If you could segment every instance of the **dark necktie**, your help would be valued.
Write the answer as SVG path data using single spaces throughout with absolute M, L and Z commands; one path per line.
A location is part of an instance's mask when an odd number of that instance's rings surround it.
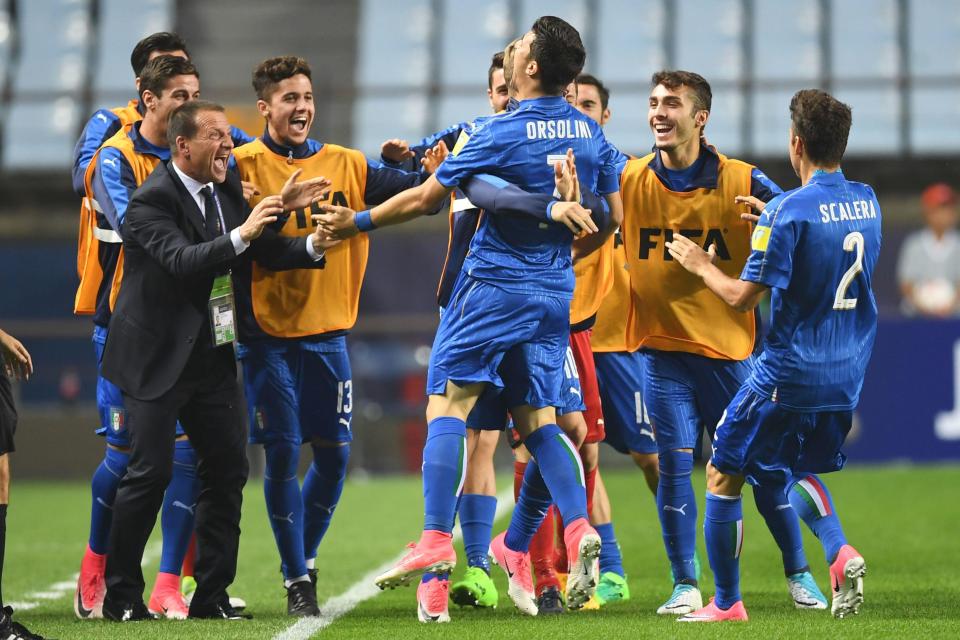
M 209 237 L 214 238 L 218 237 L 221 233 L 219 214 L 216 200 L 210 187 L 205 186 L 201 190 L 204 200 L 204 205 L 205 227 Z

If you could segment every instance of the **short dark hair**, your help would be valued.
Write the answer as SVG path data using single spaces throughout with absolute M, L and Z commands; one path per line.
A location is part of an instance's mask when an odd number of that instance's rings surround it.
M 600 97 L 601 106 L 604 111 L 608 108 L 610 93 L 609 89 L 597 78 L 591 74 L 583 73 L 576 78 L 577 86 L 584 85 L 594 86 L 597 90 Z
M 693 92 L 695 109 L 710 111 L 712 104 L 712 92 L 709 83 L 699 74 L 692 72 L 680 70 L 662 70 L 653 74 L 651 81 L 652 87 L 662 85 L 671 90 L 676 90 L 681 86 L 685 86 Z
M 496 70 L 504 68 L 504 51 L 498 51 L 497 53 L 493 54 L 488 71 L 488 89 L 492 90 L 493 86 L 492 81 L 493 75 Z
M 536 20 L 531 28 L 535 37 L 531 45 L 530 58 L 538 63 L 541 88 L 546 94 L 559 95 L 566 86 L 573 81 L 583 68 L 587 56 L 578 31 L 563 19 L 553 16 L 542 16 Z
M 158 51 L 170 52 L 182 50 L 189 57 L 189 53 L 185 41 L 178 34 L 170 32 L 158 32 L 145 37 L 136 44 L 131 54 L 130 62 L 136 77 L 140 77 L 144 68 L 149 60 L 151 54 Z
M 826 92 L 815 89 L 805 89 L 797 92 L 790 101 L 791 122 L 794 135 L 803 140 L 807 155 L 816 164 L 826 166 L 839 164 L 845 151 L 852 122 L 852 109 L 846 104 L 841 102 Z
M 253 71 L 252 84 L 258 99 L 267 101 L 275 90 L 277 85 L 283 80 L 301 74 L 312 80 L 311 68 L 304 58 L 293 56 L 281 56 L 267 59 L 258 64 Z
M 144 67 L 140 75 L 139 97 L 142 102 L 144 92 L 148 90 L 159 97 L 170 79 L 177 76 L 186 75 L 193 75 L 199 79 L 199 74 L 192 62 L 177 56 L 163 55 L 150 60 Z
M 190 140 L 195 137 L 199 129 L 197 122 L 197 115 L 202 112 L 214 111 L 222 113 L 226 111 L 223 106 L 213 102 L 201 100 L 190 100 L 177 107 L 171 114 L 167 126 L 167 139 L 172 151 L 176 152 L 176 140 L 179 136 Z

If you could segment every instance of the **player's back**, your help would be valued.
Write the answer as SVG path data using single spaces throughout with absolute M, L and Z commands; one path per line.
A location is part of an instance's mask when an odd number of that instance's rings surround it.
M 436 174 L 442 184 L 454 186 L 471 175 L 487 173 L 534 193 L 552 193 L 555 188 L 553 164 L 562 160 L 569 147 L 574 150 L 579 178 L 583 189 L 604 194 L 618 190 L 615 162 L 617 152 L 605 139 L 599 125 L 570 106 L 561 96 L 551 96 L 522 101 L 516 110 L 490 119 L 477 129 L 457 156 L 446 161 Z M 572 295 L 574 281 L 570 266 L 570 247 L 573 237 L 566 228 L 527 216 L 491 215 L 483 217 L 464 266 L 472 276 L 496 283 L 504 289 L 523 292 L 541 291 L 568 297 Z
M 746 269 L 773 270 L 762 277 L 768 282 L 783 278 L 772 290 L 770 330 L 754 378 L 763 391 L 771 393 L 786 407 L 810 411 L 848 410 L 856 405 L 875 338 L 877 323 L 877 308 L 871 285 L 881 243 L 881 211 L 871 186 L 846 180 L 840 171 L 833 173 L 817 172 L 807 185 L 779 196 L 770 202 L 755 232 L 752 246 L 765 253 L 762 260 L 751 260 Z

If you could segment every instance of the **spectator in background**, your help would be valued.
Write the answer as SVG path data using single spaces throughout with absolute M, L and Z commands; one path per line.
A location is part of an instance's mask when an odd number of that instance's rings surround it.
M 960 315 L 960 306 L 957 295 L 960 284 L 960 236 L 956 229 L 958 218 L 958 194 L 947 184 L 939 183 L 928 186 L 922 193 L 921 200 L 926 228 L 910 234 L 905 241 L 899 256 L 897 275 L 902 296 L 902 307 L 905 314 L 940 317 Z

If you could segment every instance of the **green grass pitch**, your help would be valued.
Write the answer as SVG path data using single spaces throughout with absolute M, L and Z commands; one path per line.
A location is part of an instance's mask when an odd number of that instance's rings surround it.
M 682 625 L 653 613 L 671 589 L 653 501 L 638 472 L 618 471 L 605 475 L 633 598 L 597 612 L 576 612 L 553 618 L 529 618 L 518 614 L 505 594 L 505 579 L 494 573 L 502 593 L 496 611 L 451 608 L 452 624 L 427 626 L 417 623 L 413 587 L 387 592 L 362 603 L 313 637 L 398 639 L 428 637 L 493 638 L 700 638 L 947 637 L 960 637 L 960 613 L 954 607 L 960 596 L 960 499 L 960 466 L 894 467 L 855 467 L 827 477 L 849 539 L 866 557 L 865 603 L 859 617 L 836 621 L 827 612 L 795 611 L 786 590 L 778 552 L 749 498 L 745 504 L 745 539 L 742 557 L 742 588 L 751 622 L 716 625 Z M 31 629 L 56 639 L 273 638 L 293 623 L 285 614 L 285 593 L 281 586 L 278 557 L 265 515 L 259 481 L 253 481 L 246 491 L 239 572 L 232 593 L 246 599 L 255 619 L 247 622 L 149 622 L 124 625 L 98 621 L 78 621 L 73 617 L 71 597 L 64 584 L 77 572 L 86 537 L 90 493 L 86 484 L 13 483 L 2 594 L 7 602 L 38 601 L 38 607 L 16 614 Z M 366 573 L 402 551 L 404 543 L 417 536 L 422 510 L 419 478 L 386 478 L 348 483 L 332 527 L 318 555 L 320 603 L 345 591 Z M 827 570 L 819 543 L 805 530 L 807 554 L 821 588 L 828 590 Z M 145 571 L 149 591 L 156 569 L 156 555 Z M 706 568 L 703 583 L 705 597 L 712 593 L 711 575 Z M 702 471 L 697 471 L 697 495 L 703 496 Z

